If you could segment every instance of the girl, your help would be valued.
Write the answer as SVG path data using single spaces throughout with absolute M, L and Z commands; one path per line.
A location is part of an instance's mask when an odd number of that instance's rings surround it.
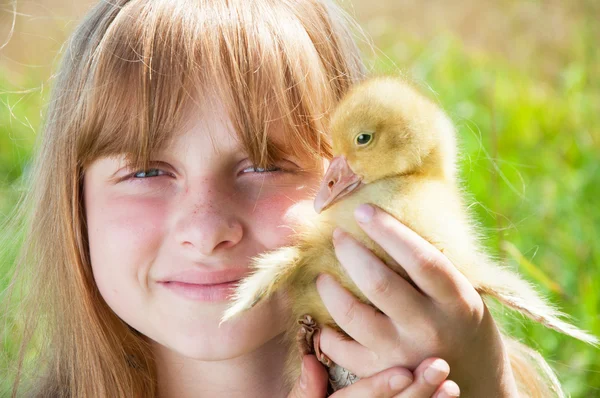
M 31 187 L 16 218 L 29 221 L 13 285 L 27 289 L 20 299 L 25 326 L 12 395 L 107 397 L 270 396 L 324 397 L 327 377 L 313 355 L 303 358 L 303 374 L 291 390 L 284 385 L 281 372 L 287 348 L 279 340 L 284 326 L 277 321 L 285 307 L 285 297 L 279 297 L 220 327 L 219 322 L 233 284 L 248 273 L 248 258 L 290 243 L 294 224 L 307 213 L 330 151 L 326 130 L 328 113 L 349 87 L 366 75 L 343 13 L 329 1 L 233 0 L 122 0 L 98 3 L 73 34 L 59 70 L 31 177 Z M 342 264 L 351 275 L 364 275 L 355 282 L 373 302 L 396 303 L 403 311 L 373 320 L 373 312 L 328 278 L 320 278 L 316 284 L 327 307 L 343 329 L 357 341 L 347 341 L 326 328 L 320 341 L 325 355 L 363 378 L 358 383 L 337 393 L 338 397 L 391 396 L 405 397 L 458 396 L 489 397 L 515 396 L 518 390 L 545 395 L 544 385 L 525 361 L 520 361 L 518 384 L 510 366 L 509 350 L 479 295 L 440 253 L 388 215 L 376 210 L 364 224 L 367 232 L 384 247 L 397 248 L 394 254 L 421 289 L 419 301 L 407 302 L 416 292 L 402 292 L 392 278 L 384 292 L 368 281 L 383 273 L 385 265 L 362 262 L 366 248 L 344 240 L 337 243 Z M 35 367 L 23 365 L 30 351 L 34 354 Z M 453 381 L 446 380 L 451 365 Z

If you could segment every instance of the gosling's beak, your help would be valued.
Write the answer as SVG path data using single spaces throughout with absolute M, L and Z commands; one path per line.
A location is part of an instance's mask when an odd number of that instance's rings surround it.
M 355 190 L 361 185 L 362 177 L 357 176 L 351 169 L 346 160 L 343 156 L 333 158 L 325 174 L 324 178 L 314 202 L 315 211 L 319 213 L 324 210 L 343 197 Z

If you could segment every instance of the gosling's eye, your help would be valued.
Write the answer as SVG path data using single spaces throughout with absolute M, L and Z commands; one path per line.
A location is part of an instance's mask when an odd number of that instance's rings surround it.
M 355 139 L 357 145 L 362 146 L 368 144 L 372 139 L 373 135 L 370 133 L 361 133 L 356 137 L 356 141 Z

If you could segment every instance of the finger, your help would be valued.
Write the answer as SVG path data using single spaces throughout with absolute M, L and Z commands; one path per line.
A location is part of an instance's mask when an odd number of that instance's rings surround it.
M 302 369 L 300 378 L 296 382 L 288 395 L 288 398 L 322 398 L 326 397 L 328 382 L 328 372 L 321 364 L 314 355 L 305 355 L 302 360 Z
M 386 341 L 390 340 L 390 336 L 396 336 L 397 332 L 391 322 L 390 318 L 373 307 L 363 303 L 330 276 L 322 273 L 317 280 L 317 289 L 325 306 L 337 324 L 350 336 L 360 344 L 371 349 L 377 348 L 381 341 Z M 394 303 L 398 306 L 398 300 Z
M 441 398 L 460 397 L 460 388 L 455 382 L 450 380 L 445 380 L 442 384 L 438 389 L 432 398 Z
M 390 366 L 376 356 L 372 351 L 355 341 L 351 340 L 329 327 L 324 327 L 320 333 L 320 349 L 326 355 L 336 364 L 348 370 L 362 379 L 373 375 L 381 371 L 390 367 Z
M 370 377 L 362 379 L 353 384 L 338 391 L 331 396 L 331 398 L 362 398 L 366 397 L 381 398 L 390 398 L 405 390 L 413 381 L 413 377 L 411 372 L 404 368 L 396 367 L 385 370 Z
M 394 320 L 413 325 L 418 328 L 420 320 L 423 321 L 426 316 L 426 307 L 430 305 L 429 299 L 419 292 L 406 280 L 391 269 L 368 249 L 350 235 L 337 228 L 334 234 L 334 243 L 336 255 L 342 265 L 347 271 L 352 280 L 371 302 L 380 310 Z M 371 345 L 360 342 L 365 345 L 371 347 Z M 349 327 L 354 326 L 347 322 Z M 349 335 L 355 336 L 348 331 Z
M 440 251 L 408 227 L 387 213 L 375 206 L 364 204 L 357 207 L 355 211 L 355 216 L 362 229 L 376 242 L 397 262 L 402 266 L 413 281 L 428 296 L 440 303 L 451 303 L 457 298 L 463 296 L 467 291 L 474 290 L 468 281 Z
M 420 363 L 414 373 L 414 382 L 399 395 L 398 398 L 428 398 L 433 396 L 441 385 L 449 375 L 450 369 L 448 363 L 442 359 L 436 358 L 429 358 Z

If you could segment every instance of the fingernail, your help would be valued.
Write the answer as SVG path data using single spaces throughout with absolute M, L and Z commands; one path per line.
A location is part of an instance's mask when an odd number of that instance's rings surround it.
M 308 377 L 306 373 L 305 364 L 304 360 L 303 358 L 301 369 L 301 375 L 299 383 L 300 389 L 301 387 L 304 391 L 307 387 L 308 381 Z
M 335 241 L 339 239 L 343 232 L 340 228 L 335 228 L 333 232 L 333 240 Z
M 317 287 L 318 287 L 324 283 L 328 283 L 331 279 L 331 277 L 329 274 L 323 273 L 324 274 L 319 274 L 316 281 Z
M 460 391 L 457 385 L 452 383 L 449 385 L 444 385 L 444 389 L 438 393 L 438 398 L 456 398 L 460 396 Z
M 389 381 L 389 385 L 391 389 L 395 391 L 398 390 L 402 390 L 409 386 L 412 382 L 413 381 L 412 377 L 406 376 L 408 375 L 399 374 L 391 377 Z
M 375 210 L 371 205 L 366 204 L 362 204 L 356 208 L 355 211 L 355 216 L 358 221 L 364 223 L 368 223 L 372 218 L 374 214 Z
M 425 370 L 424 375 L 425 380 L 431 385 L 437 386 L 446 378 L 449 373 L 449 368 L 448 364 L 444 361 L 440 359 L 437 359 Z

